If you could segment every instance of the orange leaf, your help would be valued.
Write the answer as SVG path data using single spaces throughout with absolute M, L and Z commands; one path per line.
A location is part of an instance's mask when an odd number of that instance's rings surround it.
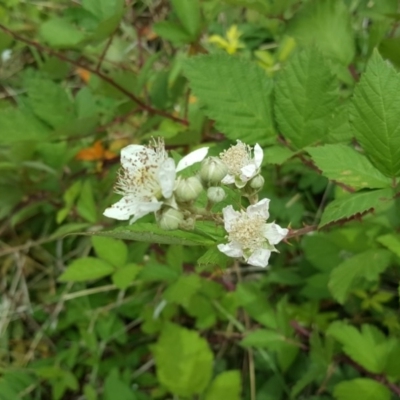
M 80 151 L 79 152 L 75 157 L 77 160 L 88 161 L 95 161 L 108 160 L 116 157 L 117 155 L 111 151 L 105 149 L 102 144 L 101 141 L 96 141 L 91 147 L 85 148 Z
M 83 68 L 78 67 L 77 69 L 76 67 L 76 72 L 79 77 L 86 83 L 88 83 L 90 79 L 91 73 L 87 70 Z

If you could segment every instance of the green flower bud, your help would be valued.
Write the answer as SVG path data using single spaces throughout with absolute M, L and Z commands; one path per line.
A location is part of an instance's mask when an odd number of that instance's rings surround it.
M 213 186 L 218 185 L 228 172 L 228 168 L 224 162 L 217 157 L 209 157 L 202 161 L 200 172 L 200 177 L 203 182 L 208 186 Z
M 165 230 L 171 230 L 178 229 L 179 226 L 182 222 L 184 218 L 183 214 L 178 210 L 172 208 L 168 208 L 167 210 L 162 213 L 160 219 L 159 217 L 158 223 L 159 227 Z
M 251 188 L 257 191 L 261 190 L 263 188 L 265 180 L 264 179 L 261 175 L 256 175 L 255 177 L 250 180 L 249 184 Z
M 186 179 L 181 179 L 178 184 L 175 193 L 176 199 L 181 202 L 189 202 L 195 200 L 199 195 L 203 189 L 203 187 L 199 179 L 195 177 L 190 177 Z
M 210 187 L 209 189 L 208 187 L 207 194 L 208 200 L 213 203 L 217 203 L 222 201 L 226 196 L 224 189 L 220 187 Z

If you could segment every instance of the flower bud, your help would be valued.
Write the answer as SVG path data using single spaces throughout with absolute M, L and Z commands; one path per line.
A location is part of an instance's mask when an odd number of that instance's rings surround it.
M 213 186 L 218 185 L 228 172 L 228 168 L 224 162 L 217 157 L 209 157 L 202 161 L 200 172 L 200 177 L 203 182 L 208 186 Z
M 158 222 L 159 227 L 165 230 L 172 230 L 177 229 L 184 218 L 183 214 L 178 210 L 172 208 L 168 208 L 167 210 L 162 213 L 160 218 Z
M 226 196 L 224 189 L 220 187 L 210 187 L 209 189 L 208 187 L 207 194 L 208 200 L 213 203 L 217 203 L 222 201 Z
M 199 195 L 203 189 L 203 187 L 200 181 L 197 177 L 193 176 L 186 179 L 181 179 L 178 184 L 175 193 L 176 199 L 181 202 L 189 202 L 195 200 Z
M 257 191 L 261 190 L 263 188 L 265 180 L 264 179 L 261 175 L 257 174 L 255 177 L 250 180 L 249 184 L 251 188 Z

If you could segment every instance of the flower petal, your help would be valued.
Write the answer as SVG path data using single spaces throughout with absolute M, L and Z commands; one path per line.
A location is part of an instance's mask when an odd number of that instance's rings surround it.
M 247 260 L 247 263 L 254 266 L 261 267 L 265 267 L 269 264 L 268 263 L 271 253 L 272 252 L 266 249 L 256 249 L 250 256 Z
M 209 147 L 204 147 L 196 150 L 190 153 L 181 159 L 178 164 L 176 168 L 176 172 L 178 172 L 194 164 L 203 160 L 206 156 L 209 150 Z
M 249 164 L 241 168 L 241 172 L 240 177 L 242 181 L 247 181 L 249 180 L 257 174 L 258 169 L 256 165 L 254 164 Z
M 164 198 L 168 198 L 172 196 L 173 191 L 174 187 L 176 174 L 175 167 L 175 163 L 172 158 L 168 158 L 161 164 L 159 169 L 157 173 L 157 177 L 160 185 L 162 194 Z
M 103 214 L 107 217 L 119 220 L 128 220 L 132 216 L 134 216 L 130 223 L 134 222 L 138 219 L 151 212 L 156 211 L 161 208 L 162 203 L 158 202 L 140 202 L 135 198 L 126 196 L 105 210 Z
M 223 214 L 224 224 L 226 232 L 230 232 L 232 227 L 232 224 L 239 218 L 241 214 L 233 209 L 232 205 L 229 205 L 222 210 Z
M 257 143 L 254 147 L 254 161 L 257 168 L 258 169 L 260 168 L 263 160 L 264 155 L 263 150 L 259 144 Z
M 222 179 L 221 183 L 225 184 L 226 185 L 232 184 L 235 183 L 235 177 L 232 175 L 228 174 Z
M 247 208 L 247 214 L 250 216 L 258 216 L 264 218 L 266 221 L 269 217 L 269 205 L 270 199 L 264 198 L 257 203 L 248 207 Z
M 146 152 L 149 150 L 145 146 L 139 145 L 129 145 L 121 150 L 121 163 L 122 167 L 130 173 L 135 172 L 142 164 L 141 157 L 138 157 L 138 154 L 144 151 Z
M 243 252 L 240 245 L 236 242 L 231 242 L 227 244 L 218 244 L 217 246 L 220 251 L 230 257 L 237 258 L 239 258 L 243 256 Z
M 289 232 L 287 228 L 282 228 L 278 225 L 274 223 L 270 223 L 265 225 L 264 237 L 268 240 L 271 245 L 274 245 L 278 243 L 287 236 L 288 232 Z

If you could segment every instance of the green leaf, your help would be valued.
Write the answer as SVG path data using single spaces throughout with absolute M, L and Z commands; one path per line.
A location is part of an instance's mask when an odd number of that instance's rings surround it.
M 354 33 L 351 24 L 351 13 L 342 0 L 327 0 L 321 1 L 317 0 L 313 0 L 304 5 L 301 11 L 296 14 L 289 27 L 288 34 L 292 36 L 301 43 L 308 46 L 314 44 L 327 56 L 337 61 L 346 66 L 352 62 L 355 52 L 355 48 Z
M 118 239 L 134 240 L 137 241 L 164 244 L 179 244 L 187 246 L 211 245 L 215 242 L 201 235 L 196 234 L 192 232 L 178 230 L 170 231 L 166 231 L 158 227 L 157 225 L 149 223 L 136 223 L 133 225 L 129 225 L 117 228 L 112 231 L 106 231 L 91 233 L 95 235 L 111 237 Z
M 263 164 L 274 164 L 281 165 L 295 154 L 295 153 L 286 147 L 284 147 L 276 145 L 277 146 L 274 146 L 268 147 L 264 149 L 264 155 Z
M 146 282 L 159 281 L 173 282 L 179 277 L 179 273 L 174 269 L 166 265 L 154 264 L 150 264 L 145 266 L 141 271 L 138 278 Z
M 360 213 L 363 213 L 380 205 L 385 202 L 390 201 L 393 197 L 392 189 L 382 189 L 378 190 L 358 193 L 349 195 L 344 198 L 342 198 L 332 201 L 325 209 L 320 222 L 319 227 L 320 228 L 332 222 L 348 218 Z
M 86 38 L 86 34 L 70 23 L 66 20 L 62 18 L 52 18 L 41 25 L 39 32 L 44 41 L 48 43 L 51 47 L 59 49 L 75 48 L 81 44 Z
M 400 107 L 400 98 L 398 94 L 400 90 L 400 76 L 393 67 L 383 60 L 376 50 L 368 63 L 366 72 L 362 76 L 355 89 L 350 111 L 352 127 L 356 138 L 365 150 L 367 155 L 375 166 L 387 176 L 392 177 L 400 175 L 400 121 L 398 117 L 398 111 Z
M 301 148 L 322 140 L 327 134 L 332 115 L 337 103 L 337 81 L 318 50 L 312 47 L 304 51 L 296 53 L 279 77 L 275 93 L 276 101 L 275 112 L 280 131 L 296 148 Z
M 82 0 L 82 7 L 90 12 L 95 16 L 96 16 L 98 20 L 102 21 L 112 17 L 117 14 L 121 14 L 122 15 L 124 7 L 124 0 Z
M 171 323 L 166 323 L 156 344 L 152 348 L 157 369 L 157 376 L 161 384 L 174 394 L 180 396 L 189 397 L 203 392 L 207 386 L 211 378 L 213 363 L 213 355 L 206 340 L 200 336 L 197 332 L 186 329 Z
M 200 289 L 202 284 L 201 279 L 198 275 L 184 275 L 180 276 L 178 280 L 167 288 L 167 289 L 164 293 L 164 297 L 167 301 L 176 303 L 187 307 L 189 304 L 191 299 L 196 292 Z
M 281 334 L 275 331 L 267 330 L 263 329 L 259 329 L 252 332 L 245 337 L 240 343 L 242 345 L 246 347 L 265 348 L 269 348 L 274 344 L 285 341 L 285 337 Z
M 274 136 L 271 111 L 271 101 L 272 81 L 260 67 L 250 61 L 222 54 L 193 57 L 185 62 L 184 70 L 189 79 L 190 85 L 195 95 L 206 108 L 205 114 L 216 121 L 216 127 L 232 140 L 246 138 L 246 143 L 265 143 L 268 137 Z
M 201 270 L 209 268 L 215 268 L 213 267 L 221 268 L 225 268 L 228 263 L 231 259 L 225 255 L 225 254 L 218 250 L 217 246 L 211 246 L 197 261 L 199 266 Z
M 327 335 L 334 337 L 343 347 L 343 351 L 354 361 L 372 373 L 382 373 L 385 367 L 387 355 L 387 344 L 385 336 L 374 326 L 365 324 L 361 326 L 361 331 L 341 321 L 336 321 L 330 325 L 327 331 Z
M 76 282 L 85 281 L 94 279 L 98 279 L 111 274 L 114 272 L 114 267 L 110 264 L 102 260 L 92 257 L 83 257 L 72 262 L 68 267 L 64 273 L 60 276 L 59 281 L 64 282 L 69 282 L 67 281 Z
M 382 272 L 390 266 L 392 256 L 389 251 L 382 249 L 371 249 L 356 255 L 346 260 L 339 265 L 331 272 L 328 286 L 333 296 L 339 303 L 343 304 L 350 291 L 355 288 L 360 278 L 364 278 L 370 281 L 377 281 Z
M 377 237 L 377 241 L 387 248 L 393 253 L 397 256 L 400 257 L 400 235 L 398 234 L 387 234 L 385 235 Z
M 161 21 L 153 25 L 154 32 L 161 37 L 174 43 L 177 45 L 187 44 L 191 42 L 192 38 L 183 28 L 183 27 L 176 23 L 169 21 Z
M 316 165 L 328 179 L 343 183 L 357 190 L 365 188 L 385 188 L 391 186 L 391 180 L 383 175 L 380 171 L 375 168 L 366 157 L 357 151 L 349 147 L 342 144 L 333 144 L 319 147 L 309 148 L 306 149 L 311 156 Z
M 123 268 L 118 268 L 116 272 L 112 275 L 112 280 L 115 286 L 121 289 L 126 289 L 134 280 L 138 274 L 142 269 L 142 266 L 135 264 L 129 264 L 122 267 Z
M 137 398 L 132 389 L 121 379 L 117 369 L 113 369 L 108 375 L 105 381 L 104 385 L 103 400 L 136 400 Z
M 197 35 L 200 33 L 201 27 L 201 20 L 200 7 L 199 0 L 171 0 L 171 4 L 181 23 L 185 29 L 190 35 L 192 39 L 196 39 Z
M 90 222 L 95 223 L 97 220 L 97 209 L 96 204 L 94 198 L 92 186 L 91 181 L 87 180 L 82 184 L 81 192 L 79 198 L 77 202 L 77 210 L 80 216 Z
M 52 127 L 56 129 L 64 126 L 68 126 L 71 122 L 76 119 L 74 111 L 74 106 L 64 89 L 58 84 L 48 79 L 37 77 L 36 76 L 27 79 L 25 84 L 28 94 L 29 104 L 36 115 Z
M 2 133 L 0 136 L 0 143 L 5 144 L 22 141 L 43 141 L 48 140 L 50 133 L 49 129 L 43 124 L 33 115 L 14 108 L 8 107 L 10 108 L 0 109 L 0 124 Z
M 128 249 L 125 243 L 124 244 L 121 240 L 117 240 L 112 238 L 97 236 L 92 236 L 91 240 L 97 256 L 102 259 L 108 262 L 114 266 L 119 267 L 123 266 L 127 262 Z
M 236 400 L 241 400 L 241 377 L 240 372 L 235 370 L 236 371 L 226 371 L 221 373 L 214 379 L 206 393 L 205 400 L 219 400 L 223 399 Z
M 336 400 L 352 400 L 356 399 L 371 400 L 388 400 L 392 399 L 391 392 L 387 387 L 380 383 L 374 380 L 366 378 L 357 378 L 351 380 L 343 381 L 335 385 L 333 394 Z

